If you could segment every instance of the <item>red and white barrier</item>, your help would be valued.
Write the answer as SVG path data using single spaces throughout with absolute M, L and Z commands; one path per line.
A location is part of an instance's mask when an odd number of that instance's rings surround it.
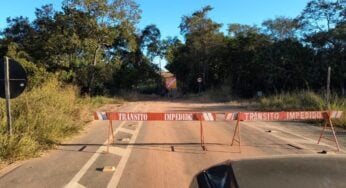
M 330 118 L 341 118 L 343 111 L 330 111 L 332 112 L 324 111 L 294 111 L 290 112 L 239 112 L 225 113 L 225 120 L 237 120 L 238 118 L 238 114 L 241 121 L 281 121 L 300 120 L 321 120 L 326 118 L 328 113 L 330 114 Z
M 219 120 L 225 120 L 229 121 L 236 120 L 237 122 L 234 133 L 231 146 L 235 142 L 237 142 L 240 149 L 240 121 L 281 121 L 304 120 L 325 120 L 325 125 L 321 133 L 318 144 L 323 137 L 324 139 L 323 134 L 326 128 L 330 127 L 333 132 L 334 137 L 334 141 L 336 144 L 338 152 L 339 150 L 339 146 L 333 126 L 331 119 L 336 118 L 341 118 L 343 111 L 294 111 L 290 112 L 227 112 L 223 113 L 205 112 L 167 112 L 163 113 L 159 112 L 95 112 L 94 115 L 95 120 L 109 120 L 109 128 L 108 139 L 111 134 L 114 141 L 114 137 L 112 129 L 112 121 L 200 121 L 200 133 L 201 145 L 204 151 L 205 150 L 204 141 L 203 121 L 217 121 L 216 114 L 223 114 L 224 116 Z
M 216 115 L 215 113 L 207 112 L 198 113 L 194 112 L 182 112 L 184 113 L 176 112 L 169 113 L 151 112 L 144 112 L 146 113 L 138 112 L 95 112 L 94 116 L 95 120 L 104 120 L 125 121 L 215 121 L 216 119 Z

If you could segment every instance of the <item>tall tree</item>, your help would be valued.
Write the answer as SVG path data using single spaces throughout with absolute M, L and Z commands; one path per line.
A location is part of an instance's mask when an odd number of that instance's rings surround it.
M 186 42 L 185 43 L 191 58 L 187 61 L 191 65 L 187 65 L 194 71 L 189 75 L 184 75 L 190 77 L 189 81 L 191 85 L 197 85 L 195 80 L 199 77 L 203 77 L 203 85 L 208 88 L 213 78 L 213 74 L 211 72 L 212 62 L 212 58 L 211 60 L 213 50 L 219 46 L 222 42 L 223 38 L 223 34 L 219 30 L 222 25 L 213 21 L 212 19 L 208 18 L 208 14 L 213 8 L 209 6 L 205 6 L 200 10 L 195 12 L 190 16 L 183 16 L 180 26 L 181 34 L 183 34 L 185 38 Z
M 231 23 L 233 24 L 228 24 L 228 34 L 234 37 L 238 37 L 240 36 L 245 37 L 249 35 L 259 33 L 260 31 L 259 27 L 247 25 L 235 23 Z
M 304 27 L 303 27 L 305 35 L 305 40 L 314 50 L 316 54 L 314 61 L 320 72 L 326 72 L 328 66 L 331 66 L 333 70 L 332 79 L 333 80 L 332 84 L 333 88 L 341 87 L 341 92 L 345 94 L 345 81 L 346 79 L 344 74 L 345 70 L 345 40 L 340 33 L 344 33 L 346 32 L 342 25 L 345 23 L 345 13 L 346 9 L 344 3 L 338 1 L 316 0 L 311 0 L 306 6 L 299 18 Z
M 312 0 L 310 1 L 309 1 L 299 17 L 300 22 L 301 20 L 301 25 L 304 26 L 304 30 L 308 33 L 314 32 L 329 31 L 330 29 L 335 27 L 341 20 L 340 21 L 340 16 L 344 8 L 338 1 L 320 0 Z
M 124 22 L 130 27 L 137 23 L 140 18 L 140 10 L 138 5 L 134 1 L 130 0 L 114 0 L 110 1 L 106 0 L 65 0 L 64 5 L 65 9 L 75 9 L 85 13 L 90 16 L 87 24 L 88 28 L 88 35 L 85 41 L 85 47 L 88 47 L 90 51 L 93 55 L 92 59 L 92 63 L 94 67 L 101 56 L 100 51 L 105 50 L 105 48 L 111 45 L 118 34 L 114 28 Z
M 299 27 L 299 25 L 298 20 L 285 17 L 276 17 L 278 18 L 265 20 L 262 24 L 265 28 L 265 32 L 269 34 L 273 39 L 278 40 L 282 40 L 290 38 L 295 38 L 296 36 L 296 32 Z

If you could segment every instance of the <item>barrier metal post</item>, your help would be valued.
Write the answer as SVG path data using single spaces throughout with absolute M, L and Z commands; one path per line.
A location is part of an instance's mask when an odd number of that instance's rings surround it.
M 240 129 L 240 118 L 241 114 L 240 111 L 237 115 L 237 122 L 235 127 L 234 134 L 232 140 L 231 146 L 233 146 L 234 142 L 237 142 L 239 147 L 239 152 L 241 152 L 241 148 L 240 143 L 241 145 Z M 238 139 L 235 138 L 237 137 Z
M 204 152 L 205 151 L 207 150 L 205 146 L 204 137 L 203 122 L 202 124 L 201 114 L 199 118 L 200 120 L 200 136 L 201 146 Z
M 107 153 L 109 153 L 109 149 L 110 143 L 111 142 L 110 137 L 111 137 L 113 145 L 115 142 L 114 133 L 112 123 L 112 121 L 109 117 L 108 120 L 109 118 L 108 125 L 108 137 L 107 135 L 108 140 L 107 149 Z M 107 115 L 108 117 L 108 114 Z
M 110 137 L 110 128 L 111 120 L 109 120 L 108 123 L 108 127 L 107 138 L 108 142 L 107 147 L 107 153 L 109 153 Z
M 335 131 L 333 125 L 331 118 L 331 114 L 332 113 L 328 112 L 324 115 L 326 115 L 324 120 L 325 122 L 324 126 L 322 130 L 319 138 L 317 144 L 319 144 L 322 138 L 335 142 L 337 149 L 337 151 L 340 151 L 339 143 L 338 142 Z M 326 129 L 328 129 L 328 128 L 332 130 L 333 136 L 334 139 L 327 138 L 323 136 Z

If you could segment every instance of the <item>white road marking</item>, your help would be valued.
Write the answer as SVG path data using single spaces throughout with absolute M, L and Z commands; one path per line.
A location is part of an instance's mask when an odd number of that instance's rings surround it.
M 135 130 L 125 129 L 127 128 L 120 128 L 119 126 L 119 131 L 124 132 L 130 134 L 134 134 Z
M 119 182 L 124 170 L 131 153 L 133 147 L 128 146 L 126 149 L 124 154 L 116 168 L 116 170 L 111 179 L 107 187 L 110 188 L 115 188 L 118 186 Z M 130 144 L 131 144 L 135 143 L 136 139 L 143 124 L 143 121 L 141 121 L 138 126 L 133 135 L 129 143 Z
M 70 184 L 65 187 L 69 186 L 67 187 L 69 188 L 86 188 L 86 187 L 82 185 L 77 182 L 74 182 Z
M 126 149 L 120 147 L 116 147 L 110 146 L 109 148 L 109 152 L 116 155 L 123 156 L 124 153 Z
M 96 160 L 105 148 L 104 146 L 101 146 L 95 153 L 79 171 L 73 178 L 65 187 L 66 188 L 72 188 L 77 187 L 74 185 L 78 184 L 79 181 L 87 171 L 90 167 Z M 126 120 L 119 125 L 119 127 L 123 126 L 126 122 Z M 108 143 L 108 140 L 107 140 L 102 144 L 105 145 Z M 119 128 L 116 129 L 115 134 L 117 133 Z

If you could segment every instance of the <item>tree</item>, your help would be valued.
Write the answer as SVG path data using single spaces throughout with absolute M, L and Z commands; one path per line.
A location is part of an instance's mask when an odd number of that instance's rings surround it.
M 248 31 L 250 32 L 245 31 L 236 35 L 235 37 L 231 36 L 228 38 L 227 51 L 224 56 L 226 65 L 224 66 L 227 71 L 227 82 L 230 86 L 233 93 L 240 96 L 251 97 L 256 91 L 261 90 L 263 91 L 259 83 L 263 82 L 263 78 L 260 76 L 261 72 L 265 71 L 263 66 L 257 62 L 257 55 L 262 49 L 266 48 L 271 45 L 271 41 L 268 36 L 252 30 Z
M 121 63 L 119 72 L 115 75 L 116 85 L 121 88 L 128 89 L 135 89 L 142 85 L 146 83 L 156 84 L 159 83 L 160 76 L 158 73 L 158 67 L 149 61 L 159 54 L 160 46 L 160 32 L 158 28 L 154 25 L 147 25 L 141 32 L 137 33 L 132 33 L 133 36 L 123 35 L 124 39 L 116 40 L 116 44 L 121 44 L 119 49 L 118 47 L 114 53 L 119 57 L 122 63 Z M 128 42 L 134 42 L 134 44 L 128 44 Z M 143 55 L 146 52 L 148 56 Z
M 151 60 L 155 57 L 160 55 L 161 51 L 160 53 L 161 48 L 160 45 L 161 45 L 160 40 L 161 35 L 160 30 L 155 26 L 157 25 L 148 25 L 143 29 L 142 33 L 139 37 L 139 41 L 138 44 L 140 44 L 140 48 L 144 51 L 147 51 L 147 55 Z
M 255 55 L 255 61 L 258 68 L 257 68 L 254 85 L 257 89 L 268 93 L 301 90 L 309 90 L 320 86 L 320 78 L 314 71 L 315 67 L 313 63 L 313 51 L 307 47 L 304 47 L 300 42 L 295 39 L 284 39 L 276 42 L 264 48 L 261 48 Z
M 5 43 L 5 45 L 9 45 L 12 42 L 16 43 L 18 49 L 22 51 L 24 51 L 29 48 L 32 43 L 32 36 L 35 35 L 35 31 L 28 19 L 29 18 L 25 17 L 19 16 L 21 17 L 11 18 L 7 18 L 7 23 L 9 26 L 1 33 L 4 39 L 3 38 L 3 43 Z
M 334 2 L 323 0 L 313 0 L 309 2 L 299 18 L 304 27 L 303 27 L 305 34 L 305 40 L 314 50 L 316 54 L 315 60 L 314 60 L 320 72 L 326 72 L 327 67 L 331 66 L 333 70 L 333 76 L 332 80 L 336 80 L 332 84 L 332 88 L 341 88 L 341 93 L 345 93 L 345 74 L 344 76 L 345 68 L 345 38 L 343 38 L 341 33 L 345 33 L 346 32 L 343 26 L 345 22 L 345 6 L 338 1 Z
M 263 27 L 265 27 L 265 32 L 269 34 L 273 39 L 278 40 L 282 40 L 290 38 L 295 38 L 296 36 L 297 28 L 298 30 L 299 26 L 298 20 L 285 17 L 276 17 L 278 18 L 265 20 L 262 24 Z
M 114 28 L 124 22 L 130 27 L 132 27 L 132 25 L 137 23 L 140 17 L 140 10 L 135 2 L 131 0 L 114 0 L 110 2 L 107 0 L 64 0 L 64 9 L 74 9 L 87 14 L 89 18 L 87 23 L 85 23 L 88 28 L 87 32 L 87 36 L 84 41 L 85 48 L 89 49 L 89 53 L 93 53 L 92 63 L 95 67 L 97 63 L 101 56 L 99 52 L 111 45 L 118 34 Z
M 211 72 L 212 62 L 212 52 L 222 43 L 223 37 L 219 30 L 222 25 L 214 22 L 214 21 L 207 17 L 208 12 L 212 10 L 213 7 L 207 6 L 195 12 L 190 16 L 183 16 L 180 26 L 181 34 L 183 34 L 186 40 L 185 44 L 186 54 L 189 59 L 181 59 L 181 61 L 186 61 L 185 64 L 188 62 L 188 65 L 186 65 L 192 71 L 187 75 L 181 75 L 186 78 L 183 78 L 178 76 L 178 80 L 185 80 L 186 84 L 190 85 L 190 88 L 196 88 L 196 80 L 199 76 L 203 78 L 203 84 L 205 88 L 210 87 L 214 76 Z M 172 73 L 178 74 L 178 72 L 174 72 Z
M 341 15 L 344 8 L 343 7 L 339 2 L 333 2 L 326 0 L 312 0 L 307 3 L 307 4 L 305 8 L 301 14 L 298 18 L 299 19 L 301 23 L 299 23 L 303 26 L 306 33 L 328 31 L 332 28 L 333 28 L 341 21 L 340 19 L 340 15 Z
M 260 29 L 255 26 L 246 25 L 235 23 L 231 23 L 233 24 L 228 24 L 228 33 L 229 35 L 234 37 L 238 37 L 240 36 L 245 37 L 251 34 L 254 34 L 259 33 Z

